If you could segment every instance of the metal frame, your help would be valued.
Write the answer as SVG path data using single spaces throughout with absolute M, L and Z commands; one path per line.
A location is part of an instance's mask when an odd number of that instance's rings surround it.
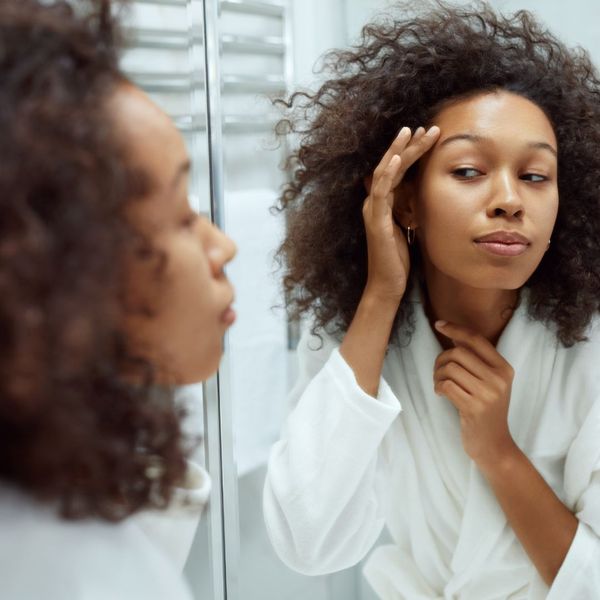
M 220 514 L 212 514 L 216 532 L 220 515 L 221 537 L 214 540 L 214 550 L 220 549 L 221 554 L 215 554 L 213 559 L 220 555 L 222 562 L 213 566 L 215 576 L 222 574 L 222 587 L 215 590 L 214 600 L 225 600 L 238 597 L 237 589 L 239 557 L 239 524 L 237 480 L 233 448 L 233 418 L 228 383 L 229 368 L 227 351 L 225 352 L 214 387 L 207 386 L 205 408 L 207 421 L 219 428 L 207 431 L 208 443 L 213 454 L 220 458 L 210 466 L 215 492 L 210 501 L 219 502 Z M 219 17 L 220 13 L 219 0 L 203 0 L 204 16 L 204 32 L 207 126 L 209 157 L 212 221 L 222 228 L 224 224 L 224 180 L 221 91 L 220 46 Z M 227 348 L 227 335 L 224 342 Z
M 293 62 L 290 50 L 292 29 L 289 17 L 289 0 L 285 6 L 235 0 L 203 0 L 204 18 L 204 54 L 206 101 L 206 129 L 208 138 L 212 221 L 220 227 L 224 227 L 224 188 L 223 133 L 259 131 L 272 128 L 274 120 L 251 120 L 241 115 L 222 115 L 221 91 L 285 91 L 291 82 L 293 73 Z M 214 600 L 241 600 L 239 581 L 240 547 L 238 477 L 234 453 L 232 399 L 229 390 L 229 356 L 225 351 L 218 374 L 204 385 L 207 461 L 213 481 L 210 517 Z M 219 18 L 221 9 L 262 15 L 284 19 L 284 38 L 235 36 L 219 36 Z M 250 52 L 281 55 L 284 59 L 284 76 L 248 77 L 241 75 L 222 77 L 220 65 L 220 51 L 227 52 Z M 190 117 L 189 128 L 202 127 L 201 117 Z M 184 121 L 178 124 L 185 128 Z M 224 343 L 228 347 L 227 335 Z

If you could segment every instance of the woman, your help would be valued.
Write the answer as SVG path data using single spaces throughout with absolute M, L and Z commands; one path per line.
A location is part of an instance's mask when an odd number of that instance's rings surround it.
M 281 251 L 287 267 L 285 283 L 297 315 L 311 311 L 315 325 L 299 344 L 300 378 L 290 398 L 295 406 L 271 455 L 264 495 L 265 518 L 273 545 L 286 564 L 306 574 L 320 574 L 350 567 L 366 557 L 386 525 L 393 542 L 374 549 L 364 574 L 382 599 L 455 598 L 466 600 L 538 598 L 590 600 L 600 595 L 600 334 L 598 327 L 600 252 L 597 233 L 600 225 L 600 83 L 585 53 L 570 52 L 524 12 L 503 18 L 484 5 L 460 9 L 438 5 L 417 15 L 401 4 L 404 17 L 366 26 L 357 48 L 329 56 L 334 76 L 305 101 L 299 116 L 310 120 L 297 154 L 295 177 L 283 195 L 282 206 L 289 213 L 290 229 Z
M 187 599 L 191 597 L 179 571 L 194 528 L 182 532 L 163 527 L 171 553 L 148 532 L 157 531 L 155 510 L 205 501 L 209 483 L 204 472 L 186 461 L 193 444 L 182 435 L 182 411 L 173 400 L 173 386 L 209 378 L 219 364 L 222 336 L 235 318 L 231 305 L 234 293 L 222 270 L 235 253 L 234 243 L 191 209 L 186 193 L 190 164 L 182 138 L 164 113 L 120 73 L 117 61 L 117 29 L 108 0 L 85 6 L 59 2 L 50 5 L 34 0 L 9 0 L 0 4 L 0 340 L 2 374 L 0 378 L 0 575 L 3 599 Z M 190 527 L 198 518 L 198 507 L 190 517 L 173 519 Z

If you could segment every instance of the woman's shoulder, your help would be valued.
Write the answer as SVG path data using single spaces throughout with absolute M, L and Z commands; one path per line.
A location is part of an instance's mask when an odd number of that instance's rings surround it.
M 36 600 L 42 597 L 46 600 L 78 599 L 97 600 L 108 598 L 116 600 L 157 600 L 168 597 L 174 600 L 189 600 L 189 595 L 180 575 L 173 566 L 152 544 L 130 518 L 116 524 L 94 519 L 68 521 L 61 518 L 52 506 L 35 501 L 26 494 L 3 483 L 0 487 L 0 524 L 3 534 L 0 538 L 0 578 L 3 588 L 3 599 Z
M 578 421 L 583 423 L 592 409 L 600 404 L 600 316 L 595 316 L 585 332 L 585 339 L 566 347 L 558 342 L 552 377 L 555 386 L 559 393 L 573 408 Z

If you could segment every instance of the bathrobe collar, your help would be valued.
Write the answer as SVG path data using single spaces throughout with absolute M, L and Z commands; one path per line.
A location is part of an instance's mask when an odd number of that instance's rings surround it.
M 517 445 L 526 453 L 531 434 L 530 430 L 538 420 L 534 417 L 543 407 L 543 401 L 555 358 L 557 345 L 556 338 L 544 325 L 529 318 L 527 314 L 528 293 L 523 290 L 520 302 L 501 335 L 496 349 L 511 365 L 515 371 L 508 416 L 509 429 Z M 453 594 L 469 581 L 483 566 L 496 546 L 503 531 L 509 524 L 491 488 L 473 461 L 465 454 L 463 459 L 468 462 L 468 478 L 464 510 L 457 543 L 451 565 L 453 574 L 445 592 Z M 437 406 L 441 409 L 439 419 L 449 418 L 449 423 L 441 430 L 452 433 L 452 421 L 460 436 L 460 424 L 455 408 L 447 398 L 437 396 L 433 389 L 432 362 L 443 350 L 432 330 L 424 310 L 420 292 L 416 288 L 411 295 L 415 319 L 415 330 L 412 335 L 410 345 L 405 349 L 414 357 L 426 357 L 430 360 L 414 360 L 414 368 L 418 371 L 418 381 L 428 382 L 420 392 L 427 395 L 423 406 Z M 548 348 L 549 352 L 539 353 L 539 347 Z M 418 401 L 414 409 L 419 410 Z

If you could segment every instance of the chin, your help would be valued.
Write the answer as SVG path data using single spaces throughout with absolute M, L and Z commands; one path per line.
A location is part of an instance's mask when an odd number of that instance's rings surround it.
M 475 269 L 469 275 L 467 282 L 463 276 L 462 280 L 468 285 L 478 289 L 501 290 L 518 290 L 528 281 L 535 270 L 537 263 L 532 269 L 532 265 L 522 265 L 512 264 L 514 265 L 494 266 L 488 265 Z
M 208 379 L 218 371 L 223 353 L 223 344 L 221 338 L 219 341 L 208 355 L 204 357 L 201 364 L 198 365 L 197 374 L 197 381 L 204 381 Z

